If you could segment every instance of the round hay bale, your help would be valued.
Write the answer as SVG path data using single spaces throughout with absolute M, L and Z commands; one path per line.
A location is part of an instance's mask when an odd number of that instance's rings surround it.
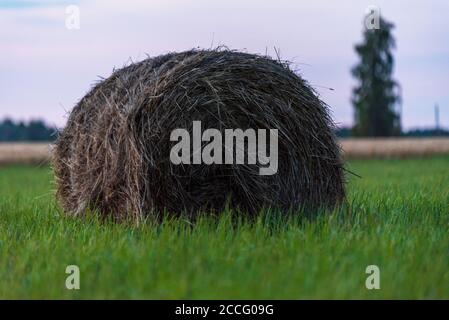
M 57 196 L 64 210 L 72 214 L 81 214 L 91 208 L 106 216 L 111 215 L 119 220 L 131 217 L 138 220 L 147 215 L 164 213 L 173 214 L 188 213 L 193 214 L 201 210 L 218 213 L 227 205 L 252 215 L 264 208 L 288 209 L 331 207 L 341 202 L 345 195 L 343 168 L 339 148 L 333 133 L 333 125 L 326 106 L 303 79 L 289 69 L 287 64 L 262 56 L 225 50 L 193 50 L 180 53 L 171 53 L 130 65 L 114 72 L 111 76 L 94 86 L 88 94 L 81 99 L 71 112 L 66 126 L 57 140 L 53 160 L 57 184 Z M 173 129 L 185 128 L 192 135 L 193 121 L 201 121 L 202 130 L 214 128 L 223 132 L 227 129 L 278 129 L 277 173 L 269 175 L 260 175 L 261 163 L 227 164 L 174 164 L 170 159 L 171 148 L 177 143 L 170 140 Z

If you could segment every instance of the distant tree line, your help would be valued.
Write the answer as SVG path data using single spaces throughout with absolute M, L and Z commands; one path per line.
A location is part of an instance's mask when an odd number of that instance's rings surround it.
M 402 132 L 401 132 L 400 136 L 405 137 L 428 137 L 445 136 L 449 136 L 449 130 L 445 129 L 438 129 L 432 128 L 426 129 L 414 129 Z M 354 133 L 354 129 L 350 127 L 340 127 L 335 130 L 336 137 L 342 138 L 357 137 L 358 135 Z
M 32 120 L 28 122 L 18 121 L 17 122 L 10 119 L 4 119 L 2 122 L 0 119 L 0 142 L 4 142 L 37 141 L 51 141 L 55 140 L 57 131 L 57 127 L 48 126 L 44 121 L 40 120 Z

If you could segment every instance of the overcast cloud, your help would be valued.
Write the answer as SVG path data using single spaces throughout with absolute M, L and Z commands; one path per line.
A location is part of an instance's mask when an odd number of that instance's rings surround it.
M 344 125 L 352 124 L 351 90 L 354 85 L 349 69 L 358 61 L 352 47 L 361 40 L 363 16 L 368 5 L 380 6 L 382 15 L 396 25 L 394 32 L 397 41 L 395 77 L 403 87 L 403 123 L 406 128 L 434 126 L 433 105 L 439 103 L 442 125 L 449 126 L 449 1 L 363 1 L 357 0 L 335 1 L 244 1 L 240 0 L 212 1 L 159 0 L 151 1 L 122 1 L 96 0 L 91 1 L 0 1 L 0 117 L 10 116 L 16 119 L 42 118 L 59 126 L 65 124 L 66 114 L 100 77 L 108 77 L 114 67 L 120 67 L 131 60 L 136 61 L 145 58 L 146 54 L 153 55 L 198 47 L 205 48 L 220 45 L 253 53 L 274 53 L 273 47 L 279 48 L 283 59 L 291 60 L 299 71 L 316 89 L 331 107 L 335 122 Z M 74 3 L 80 7 L 81 30 L 68 30 L 65 26 L 65 7 Z M 335 88 L 331 91 L 321 86 Z

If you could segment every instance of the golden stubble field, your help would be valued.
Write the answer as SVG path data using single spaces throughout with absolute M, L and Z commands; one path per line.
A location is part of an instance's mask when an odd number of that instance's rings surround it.
M 449 154 L 449 138 L 445 137 L 437 137 L 435 138 L 359 138 L 341 139 L 340 142 L 343 152 L 344 158 L 349 159 L 388 158 L 404 158 L 416 156 L 427 156 L 441 154 Z M 44 164 L 50 162 L 52 146 L 46 143 L 0 143 L 0 165 L 9 164 Z
M 449 137 L 436 137 L 434 138 L 358 138 L 344 139 L 340 140 L 344 157 L 348 159 L 389 158 L 406 158 L 416 156 L 428 156 L 449 153 Z
M 0 164 L 40 164 L 49 163 L 51 155 L 51 150 L 52 146 L 47 143 L 0 143 Z

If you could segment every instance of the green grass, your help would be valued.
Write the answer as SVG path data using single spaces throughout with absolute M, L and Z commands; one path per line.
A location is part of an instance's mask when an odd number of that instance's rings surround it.
M 336 212 L 308 221 L 295 218 L 285 220 L 265 215 L 254 223 L 242 222 L 233 225 L 227 213 L 220 219 L 202 218 L 193 226 L 181 219 L 165 221 L 158 225 L 148 223 L 137 227 L 127 224 L 102 223 L 93 218 L 83 220 L 64 216 L 58 210 L 52 195 L 52 173 L 49 168 L 15 167 L 0 168 L 0 298 L 263 298 L 373 298 L 449 298 L 449 156 L 425 159 L 352 161 L 348 168 L 364 178 L 349 177 L 348 190 L 348 205 Z M 71 264 L 79 265 L 81 274 L 81 290 L 65 289 L 65 267 Z M 379 266 L 381 275 L 381 290 L 366 290 L 365 285 L 365 268 L 372 264 Z

